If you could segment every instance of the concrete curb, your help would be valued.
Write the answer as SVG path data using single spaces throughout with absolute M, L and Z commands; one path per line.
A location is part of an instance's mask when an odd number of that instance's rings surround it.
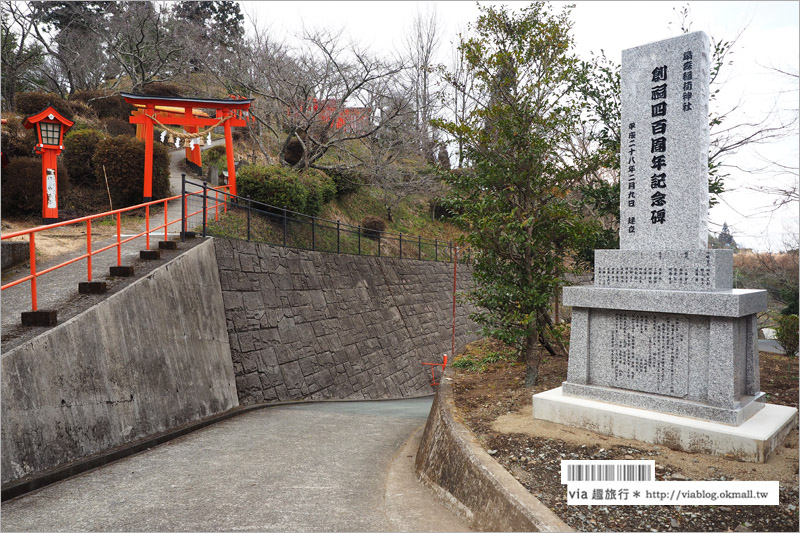
M 473 529 L 487 531 L 574 531 L 554 513 L 531 494 L 479 445 L 474 434 L 454 418 L 454 405 L 451 381 L 446 372 L 433 403 L 417 454 L 415 468 L 421 480 L 426 484 L 455 512 L 464 517 Z

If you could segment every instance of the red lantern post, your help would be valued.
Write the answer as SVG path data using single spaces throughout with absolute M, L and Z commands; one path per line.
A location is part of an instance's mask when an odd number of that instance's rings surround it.
M 74 123 L 62 116 L 52 107 L 49 107 L 37 114 L 26 118 L 23 123 L 26 129 L 36 128 L 38 141 L 35 147 L 35 152 L 42 155 L 43 222 L 47 224 L 56 222 L 58 218 L 57 164 L 57 158 L 63 149 L 63 138 L 65 133 Z

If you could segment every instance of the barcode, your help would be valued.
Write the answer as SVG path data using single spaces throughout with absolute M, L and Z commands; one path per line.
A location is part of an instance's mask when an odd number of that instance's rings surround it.
M 600 481 L 650 481 L 654 480 L 655 460 L 608 461 L 604 460 L 592 461 L 564 460 L 562 464 L 561 474 L 561 483 Z

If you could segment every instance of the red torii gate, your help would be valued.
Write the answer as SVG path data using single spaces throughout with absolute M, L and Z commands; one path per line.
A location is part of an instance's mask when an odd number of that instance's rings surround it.
M 144 125 L 145 151 L 144 190 L 144 202 L 152 201 L 152 174 L 154 125 L 157 124 L 172 134 L 186 139 L 204 136 L 206 132 L 199 131 L 200 127 L 213 128 L 221 125 L 224 127 L 228 170 L 228 181 L 231 193 L 237 195 L 233 146 L 231 127 L 245 127 L 248 119 L 254 119 L 249 114 L 249 108 L 253 100 L 245 98 L 221 99 L 198 99 L 178 97 L 152 96 L 127 93 L 121 92 L 121 96 L 131 105 L 144 105 L 144 113 L 130 117 L 130 123 Z M 184 108 L 184 117 L 176 116 L 172 113 L 161 113 L 156 111 L 156 106 L 174 106 Z M 215 118 L 205 118 L 193 115 L 193 108 L 216 109 Z M 166 124 L 183 126 L 189 133 L 181 134 L 165 127 Z

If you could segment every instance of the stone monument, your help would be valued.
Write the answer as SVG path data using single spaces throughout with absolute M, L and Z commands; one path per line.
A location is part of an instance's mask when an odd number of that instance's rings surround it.
M 797 409 L 766 405 L 760 386 L 757 340 L 757 313 L 766 308 L 766 291 L 732 289 L 733 259 L 732 250 L 708 250 L 709 40 L 701 31 L 623 51 L 621 72 L 622 134 L 621 139 L 620 250 L 595 250 L 595 286 L 564 288 L 563 303 L 573 308 L 567 381 L 559 388 L 533 396 L 533 418 L 590 429 L 602 433 L 663 444 L 673 448 L 720 455 L 733 454 L 745 460 L 762 462 L 793 426 Z

